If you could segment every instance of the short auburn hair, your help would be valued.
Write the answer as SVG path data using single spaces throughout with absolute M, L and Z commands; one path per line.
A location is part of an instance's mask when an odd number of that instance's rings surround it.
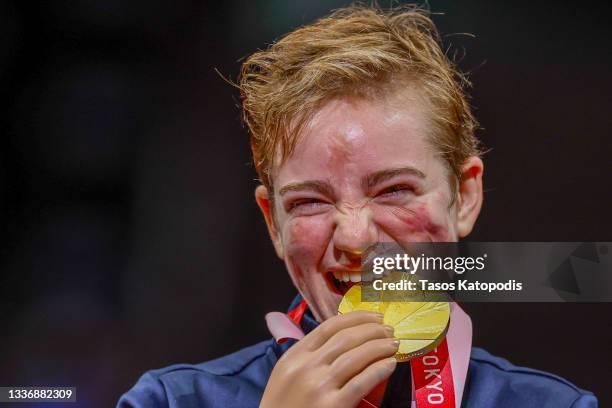
M 272 185 L 271 173 L 274 165 L 279 165 L 292 153 L 301 129 L 321 106 L 332 98 L 353 94 L 368 95 L 411 87 L 417 89 L 428 103 L 430 120 L 434 127 L 430 141 L 449 169 L 453 186 L 461 177 L 461 167 L 467 158 L 481 153 L 474 131 L 478 125 L 471 111 L 465 88 L 470 84 L 442 50 L 439 35 L 427 11 L 416 6 L 407 6 L 385 10 L 375 7 L 355 5 L 339 9 L 309 25 L 297 29 L 278 40 L 265 50 L 254 53 L 244 61 L 238 81 L 242 102 L 242 118 L 248 129 L 255 167 L 262 183 L 271 191 Z M 279 156 L 281 163 L 274 163 Z

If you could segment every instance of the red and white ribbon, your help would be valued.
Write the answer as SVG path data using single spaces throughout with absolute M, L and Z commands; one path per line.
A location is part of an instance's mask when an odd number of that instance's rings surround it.
M 451 313 L 449 327 L 446 337 L 438 347 L 425 355 L 411 360 L 412 374 L 412 392 L 413 400 L 411 404 L 413 408 L 460 408 L 468 370 L 471 351 L 472 333 L 472 323 L 468 315 L 455 303 L 451 303 Z M 279 312 L 273 312 L 266 315 L 267 326 L 277 342 L 281 343 L 291 338 L 300 340 L 304 335 L 299 325 L 307 304 L 304 300 L 287 315 Z M 376 407 L 364 399 L 359 407 Z

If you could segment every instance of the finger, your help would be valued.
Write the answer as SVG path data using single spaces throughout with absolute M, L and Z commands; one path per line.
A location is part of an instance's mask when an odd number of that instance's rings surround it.
M 347 328 L 367 323 L 382 323 L 383 319 L 383 314 L 364 311 L 356 311 L 341 315 L 335 316 L 325 321 L 296 344 L 307 349 L 312 350 L 318 349 L 321 346 L 330 338 L 339 331 Z
M 361 345 L 346 352 L 338 357 L 331 365 L 331 375 L 338 386 L 342 386 L 352 378 L 375 362 L 385 358 L 393 356 L 397 352 L 399 345 L 399 340 L 385 338 L 387 339 L 379 339 L 371 340 Z
M 321 361 L 330 364 L 341 355 L 371 340 L 389 338 L 393 337 L 393 328 L 389 326 L 385 326 L 377 323 L 367 323 L 341 330 L 332 336 L 325 344 L 320 347 L 318 352 Z
M 367 367 L 343 386 L 339 391 L 339 400 L 342 401 L 342 406 L 355 406 L 380 383 L 388 378 L 392 374 L 395 369 L 397 362 L 394 357 L 390 357 L 375 362 Z

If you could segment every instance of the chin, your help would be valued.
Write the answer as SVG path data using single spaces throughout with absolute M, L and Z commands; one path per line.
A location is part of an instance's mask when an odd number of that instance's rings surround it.
M 337 310 L 342 298 L 342 295 L 333 292 L 329 292 L 325 295 L 320 295 L 311 303 L 309 302 L 310 307 L 316 319 L 321 322 L 330 318 L 338 314 Z
M 313 314 L 317 321 L 321 322 L 337 315 L 339 306 L 344 294 L 350 288 L 351 284 L 340 285 L 334 280 L 333 275 L 329 274 L 317 274 L 312 281 L 307 284 L 307 288 L 301 288 L 300 291 L 306 299 Z
M 298 290 L 307 301 L 310 309 L 317 321 L 322 322 L 338 314 L 338 307 L 345 293 L 352 287 L 355 282 L 348 279 L 337 279 L 333 273 L 327 271 L 323 268 L 310 269 L 306 268 L 292 268 L 297 264 L 288 263 L 287 268 L 294 284 Z

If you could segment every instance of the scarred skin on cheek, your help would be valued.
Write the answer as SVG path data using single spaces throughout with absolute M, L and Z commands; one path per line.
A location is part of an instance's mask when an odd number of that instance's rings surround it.
M 286 226 L 286 230 L 283 236 L 289 240 L 284 245 L 291 250 L 287 255 L 287 261 L 299 265 L 306 259 L 310 259 L 314 256 L 323 252 L 325 248 L 321 248 L 312 244 L 319 243 L 323 244 L 329 241 L 329 236 L 331 232 L 324 226 L 324 221 L 306 217 L 293 219 L 288 222 Z M 299 271 L 297 275 L 302 275 Z
M 427 234 L 433 237 L 437 237 L 444 232 L 442 227 L 433 222 L 429 213 L 425 205 L 417 205 L 415 209 L 404 207 L 400 207 L 393 210 L 393 212 L 397 217 L 401 221 L 409 228 L 413 231 Z
M 387 211 L 390 215 L 386 220 L 380 223 L 384 223 L 391 234 L 396 241 L 411 242 L 447 242 L 451 240 L 451 236 L 446 219 L 439 221 L 440 216 L 436 217 L 433 216 L 425 203 L 416 204 L 392 208 Z M 391 215 L 395 222 L 391 222 Z

